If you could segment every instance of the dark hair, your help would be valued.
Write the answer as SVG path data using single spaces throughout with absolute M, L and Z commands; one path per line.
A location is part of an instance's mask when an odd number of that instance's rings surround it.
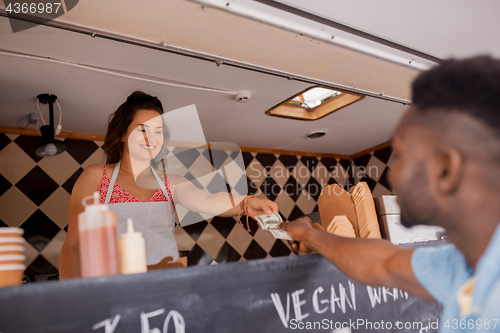
M 441 64 L 419 75 L 413 83 L 412 88 L 412 100 L 418 112 L 425 113 L 429 111 L 438 109 L 444 112 L 455 112 L 467 114 L 477 119 L 500 136 L 500 60 L 487 56 L 478 56 L 462 60 L 452 59 L 446 60 Z
M 123 153 L 123 146 L 122 137 L 126 134 L 128 127 L 132 122 L 137 111 L 142 109 L 147 110 L 156 110 L 160 115 L 164 113 L 162 105 L 160 101 L 157 97 L 149 95 L 140 91 L 134 91 L 123 104 L 121 104 L 115 112 L 111 114 L 109 119 L 106 136 L 102 148 L 106 157 L 106 164 L 111 164 L 116 163 L 121 160 Z M 168 129 L 166 133 L 164 130 L 164 135 L 168 135 Z

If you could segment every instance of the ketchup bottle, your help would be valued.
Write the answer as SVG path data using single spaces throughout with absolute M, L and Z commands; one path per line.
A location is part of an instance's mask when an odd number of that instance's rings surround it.
M 81 270 L 82 278 L 103 276 L 119 274 L 118 263 L 117 238 L 116 221 L 116 212 L 109 210 L 107 205 L 99 203 L 99 196 L 98 192 L 94 192 L 93 197 L 93 204 L 87 205 L 86 201 L 89 197 L 84 198 L 82 202 L 85 207 L 85 211 L 79 214 L 78 218 L 79 232 L 79 246 Z

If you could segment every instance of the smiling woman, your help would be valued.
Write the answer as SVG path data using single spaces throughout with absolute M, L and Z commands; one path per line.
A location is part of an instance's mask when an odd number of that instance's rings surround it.
M 143 234 L 146 242 L 146 256 L 148 265 L 155 265 L 167 258 L 175 261 L 179 256 L 174 233 L 175 227 L 175 204 L 179 204 L 191 211 L 221 216 L 237 216 L 243 208 L 238 203 L 246 203 L 246 212 L 251 216 L 278 212 L 278 205 L 270 201 L 253 197 L 244 200 L 245 196 L 235 196 L 232 206 L 226 206 L 228 193 L 208 193 L 199 189 L 183 177 L 167 175 L 163 160 L 170 136 L 170 132 L 162 117 L 163 109 L 160 101 L 155 97 L 136 90 L 111 116 L 103 148 L 106 155 L 106 165 L 92 165 L 86 168 L 75 184 L 72 191 L 69 212 L 68 234 L 60 255 L 59 269 L 61 279 L 80 276 L 80 264 L 78 226 L 78 216 L 84 209 L 81 200 L 98 190 L 100 204 L 108 204 L 110 209 L 116 212 L 118 237 L 126 231 L 128 217 L 133 219 L 135 229 Z

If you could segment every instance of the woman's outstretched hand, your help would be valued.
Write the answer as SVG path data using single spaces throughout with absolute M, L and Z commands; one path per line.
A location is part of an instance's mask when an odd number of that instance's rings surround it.
M 247 210 L 249 215 L 253 217 L 266 214 L 269 215 L 273 213 L 274 212 L 278 212 L 278 205 L 274 202 L 267 199 L 264 199 L 253 197 L 249 199 L 248 198 L 247 206 Z

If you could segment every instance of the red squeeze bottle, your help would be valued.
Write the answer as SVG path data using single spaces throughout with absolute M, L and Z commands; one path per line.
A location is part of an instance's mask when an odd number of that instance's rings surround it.
M 119 274 L 117 242 L 116 217 L 116 212 L 109 210 L 107 205 L 99 203 L 99 196 L 98 192 L 94 192 L 93 197 L 93 204 L 86 205 L 86 201 L 89 197 L 84 198 L 82 202 L 85 207 L 85 211 L 79 214 L 78 218 L 79 232 L 79 246 L 81 270 L 82 278 L 95 277 Z

